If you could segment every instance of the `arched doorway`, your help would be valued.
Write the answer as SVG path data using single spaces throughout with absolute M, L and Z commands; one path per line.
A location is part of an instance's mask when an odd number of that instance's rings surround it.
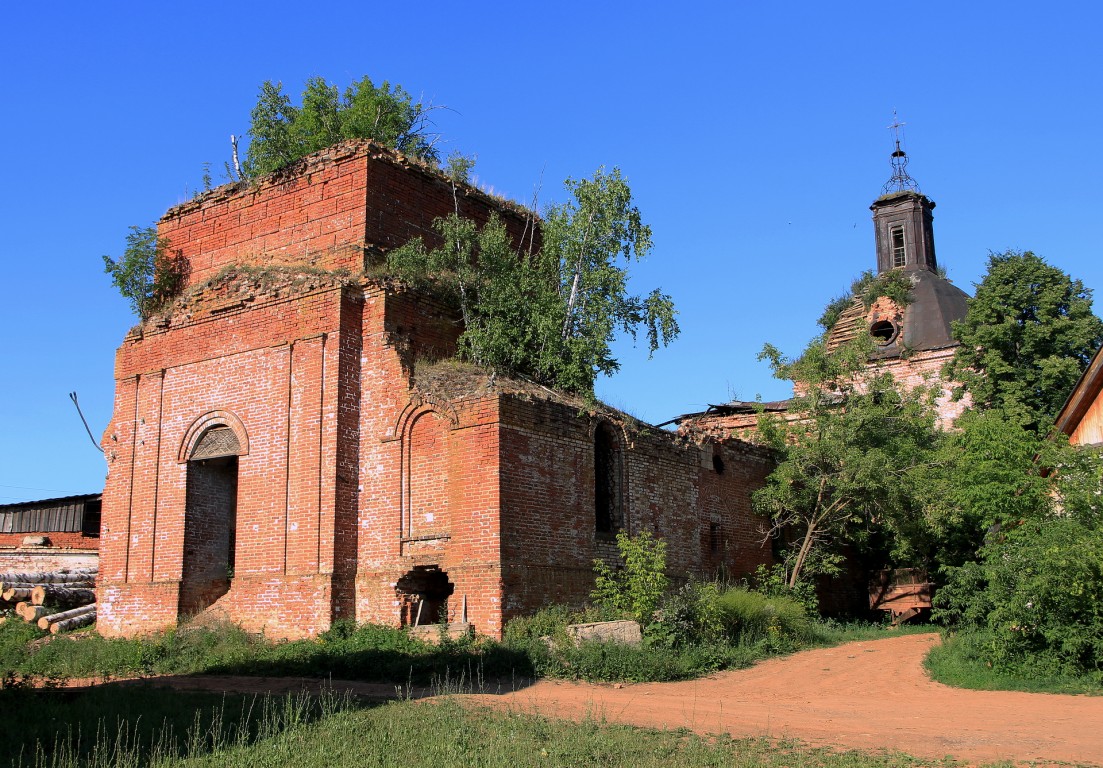
M 203 611 L 229 591 L 235 573 L 237 521 L 238 458 L 241 448 L 236 434 L 229 426 L 215 424 L 202 433 L 188 457 L 187 464 L 183 565 L 179 611 L 180 615 L 192 615 Z

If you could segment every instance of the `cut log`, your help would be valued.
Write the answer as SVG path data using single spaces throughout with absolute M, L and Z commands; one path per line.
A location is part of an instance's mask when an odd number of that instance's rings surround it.
M 68 631 L 92 624 L 96 621 L 96 612 L 94 608 L 90 612 L 86 613 L 53 623 L 49 625 L 49 630 L 53 635 L 63 631 Z
M 96 601 L 95 590 L 87 588 L 72 588 L 67 585 L 44 585 L 34 587 L 30 592 L 31 603 L 38 605 L 47 604 L 65 609 L 83 606 Z
M 6 581 L 0 581 L 0 593 L 1 593 L 9 589 L 13 589 L 32 588 L 38 584 L 28 582 Z
M 82 569 L 70 571 L 33 572 L 16 572 L 0 574 L 0 582 L 19 582 L 35 584 L 67 584 L 75 582 L 94 580 L 97 574 L 97 569 Z
M 89 613 L 94 613 L 96 609 L 94 604 L 92 604 L 60 612 L 47 615 L 41 615 L 37 622 L 40 629 L 47 630 L 52 624 Z M 34 606 L 38 609 L 42 606 Z
M 0 594 L 9 589 L 32 589 L 39 586 L 48 586 L 72 588 L 84 588 L 91 589 L 95 587 L 95 580 L 84 580 L 64 583 L 42 583 L 20 582 L 0 582 Z
M 0 593 L 0 597 L 9 602 L 28 601 L 34 602 L 32 598 L 33 587 L 21 587 L 19 588 L 9 588 Z
M 35 623 L 48 614 L 49 609 L 44 606 L 39 606 L 24 602 L 20 602 L 17 607 L 17 612 L 27 623 Z M 22 612 L 20 612 L 19 606 L 22 606 Z

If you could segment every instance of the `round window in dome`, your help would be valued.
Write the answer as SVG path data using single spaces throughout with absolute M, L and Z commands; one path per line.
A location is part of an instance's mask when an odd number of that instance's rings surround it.
M 869 332 L 875 343 L 882 346 L 888 345 L 894 341 L 898 334 L 899 329 L 895 323 L 890 320 L 880 320 L 873 323 L 870 327 Z

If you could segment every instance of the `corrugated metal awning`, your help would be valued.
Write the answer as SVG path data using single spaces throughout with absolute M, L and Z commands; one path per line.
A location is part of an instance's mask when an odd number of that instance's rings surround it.
M 101 494 L 86 495 L 0 506 L 0 533 L 75 532 L 83 531 L 86 513 L 100 514 Z

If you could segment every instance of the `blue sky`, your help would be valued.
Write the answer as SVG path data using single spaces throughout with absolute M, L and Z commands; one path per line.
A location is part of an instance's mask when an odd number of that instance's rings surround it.
M 200 187 L 204 161 L 218 172 L 229 155 L 229 135 L 245 133 L 260 82 L 280 79 L 294 94 L 315 74 L 342 85 L 366 75 L 395 82 L 447 109 L 435 113 L 445 149 L 478 155 L 477 178 L 497 193 L 545 204 L 563 199 L 562 179 L 588 175 L 601 165 L 621 167 L 654 234 L 655 252 L 633 272 L 638 291 L 660 286 L 676 298 L 683 336 L 648 362 L 645 351 L 620 343 L 622 372 L 598 383 L 601 398 L 654 423 L 728 399 L 778 398 L 789 393 L 755 357 L 767 340 L 794 355 L 808 342 L 823 306 L 874 260 L 869 206 L 889 176 L 893 109 L 903 119 L 912 175 L 935 202 L 935 234 L 940 261 L 957 284 L 971 292 L 990 250 L 1032 249 L 1097 291 L 1103 289 L 1099 242 L 1101 17 L 1095 3 L 478 3 L 258 3 L 221 3 L 12 4 L 0 31 L 0 76 L 5 98 L 0 144 L 7 149 L 0 203 L 3 224 L 0 323 L 6 353 L 0 392 L 0 503 L 101 490 L 106 465 L 87 437 L 66 393 L 76 390 L 97 440 L 111 417 L 114 351 L 135 319 L 104 273 L 101 254 L 121 254 L 128 225 L 147 225 Z

